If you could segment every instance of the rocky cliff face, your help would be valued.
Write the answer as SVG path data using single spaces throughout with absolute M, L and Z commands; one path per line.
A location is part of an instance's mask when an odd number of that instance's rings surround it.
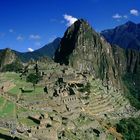
M 55 61 L 60 63 L 61 64 L 71 65 L 74 68 L 81 71 L 81 72 L 86 71 L 90 72 L 92 74 L 101 79 L 108 85 L 112 84 L 118 86 L 119 77 L 117 69 L 115 65 L 114 57 L 112 51 L 111 45 L 104 40 L 101 36 L 94 31 L 87 21 L 81 19 L 77 21 L 72 25 L 72 26 L 68 28 L 64 35 L 64 36 L 61 41 L 61 45 L 59 49 L 57 51 L 55 57 Z
M 5 49 L 0 51 L 0 70 L 5 66 L 14 62 L 15 60 L 16 62 L 17 57 L 15 53 L 11 50 L 8 48 Z
M 129 49 L 125 49 L 118 47 L 120 46 L 112 45 L 112 50 L 114 57 L 115 63 L 118 69 L 120 74 L 122 75 L 123 73 L 123 75 L 127 73 L 135 74 L 139 73 L 140 69 L 140 53 L 138 51 Z
M 135 73 L 134 74 L 138 73 L 140 69 L 139 70 L 140 66 L 140 53 L 138 51 L 134 50 L 126 50 L 127 65 L 127 71 L 131 73 Z

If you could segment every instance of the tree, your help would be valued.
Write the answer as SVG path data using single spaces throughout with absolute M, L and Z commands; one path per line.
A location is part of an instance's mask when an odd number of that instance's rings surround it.
M 125 140 L 139 140 L 140 138 L 140 117 L 136 118 L 130 118 L 126 119 L 128 118 L 120 120 L 120 122 L 116 125 L 117 127 L 117 131 L 123 135 Z
M 27 82 L 31 82 L 33 85 L 35 91 L 35 85 L 43 78 L 39 75 L 41 74 L 37 74 L 31 73 L 27 76 L 26 80 Z

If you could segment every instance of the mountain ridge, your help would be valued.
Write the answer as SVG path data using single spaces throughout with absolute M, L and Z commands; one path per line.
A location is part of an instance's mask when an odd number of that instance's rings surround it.
M 139 23 L 137 24 L 131 21 L 129 21 L 124 24 L 118 26 L 112 29 L 107 29 L 102 31 L 101 34 L 109 43 L 118 45 L 119 46 L 126 49 L 128 48 L 140 51 L 140 25 Z
M 7 49 L 12 52 L 14 52 L 17 57 L 23 62 L 27 62 L 31 59 L 35 59 L 36 60 L 40 58 L 40 57 L 44 57 L 44 56 L 46 57 L 53 58 L 56 50 L 59 46 L 60 48 L 60 42 L 61 38 L 57 37 L 59 38 L 57 38 L 52 42 L 46 45 L 41 48 L 38 49 L 32 52 L 20 52 L 13 50 L 9 48 L 3 49 L 0 50 L 0 54 L 1 53 L 5 50 Z

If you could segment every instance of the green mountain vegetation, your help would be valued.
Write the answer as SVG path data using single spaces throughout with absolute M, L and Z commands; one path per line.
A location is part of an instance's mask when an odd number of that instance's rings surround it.
M 119 123 L 118 125 L 117 123 L 117 128 L 118 132 L 122 133 L 124 137 L 125 140 L 139 140 L 140 138 L 140 132 L 139 134 L 140 130 L 140 118 L 130 118 L 126 119 L 122 119 Z

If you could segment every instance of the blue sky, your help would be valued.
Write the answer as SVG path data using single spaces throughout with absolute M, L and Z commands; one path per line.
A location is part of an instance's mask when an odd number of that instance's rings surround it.
M 8 47 L 22 52 L 35 50 L 50 42 L 57 37 L 62 37 L 65 31 L 69 25 L 79 18 L 83 18 L 89 21 L 89 22 L 96 31 L 100 31 L 106 29 L 111 28 L 124 23 L 130 20 L 137 23 L 140 23 L 140 0 L 0 0 L 0 49 Z

